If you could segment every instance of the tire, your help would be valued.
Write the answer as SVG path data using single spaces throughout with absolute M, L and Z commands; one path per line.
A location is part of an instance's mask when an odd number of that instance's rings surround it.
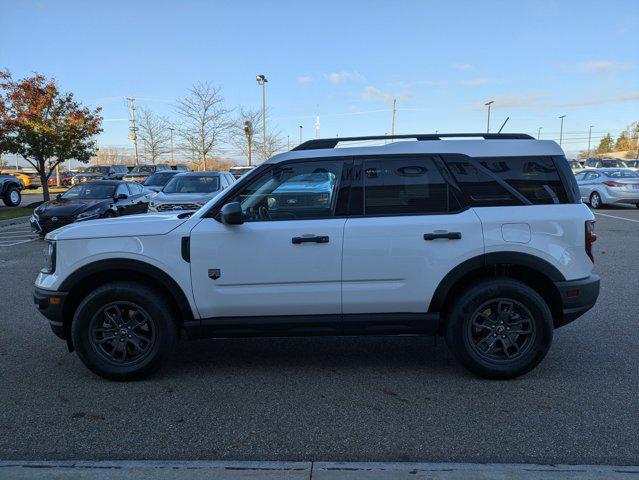
M 11 207 L 18 206 L 21 202 L 21 196 L 20 189 L 16 186 L 10 186 L 6 191 L 3 197 L 3 201 L 6 206 Z
M 103 285 L 92 292 L 81 302 L 76 311 L 72 322 L 71 331 L 73 344 L 81 361 L 94 373 L 107 379 L 118 381 L 136 380 L 144 378 L 157 371 L 170 356 L 177 342 L 178 331 L 171 307 L 160 293 L 153 289 L 135 282 L 118 281 Z
M 459 362 L 471 372 L 481 377 L 500 380 L 518 377 L 532 370 L 542 361 L 551 346 L 553 335 L 553 320 L 549 307 L 538 293 L 520 281 L 507 278 L 493 278 L 482 281 L 461 294 L 450 312 L 445 334 L 446 342 Z M 510 302 L 512 308 L 507 307 Z
M 103 214 L 103 217 L 101 218 L 114 218 L 115 216 L 115 215 L 112 211 L 108 210 Z
M 603 207 L 603 204 L 601 200 L 601 197 L 599 193 L 595 191 L 590 196 L 589 202 L 591 207 L 594 209 L 599 209 Z

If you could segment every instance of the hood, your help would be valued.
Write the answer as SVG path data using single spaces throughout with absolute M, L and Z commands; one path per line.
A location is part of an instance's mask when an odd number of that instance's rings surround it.
M 162 191 L 151 199 L 156 202 L 167 203 L 202 203 L 206 202 L 218 194 L 218 191 L 207 193 L 166 193 Z
M 73 216 L 90 209 L 100 206 L 108 207 L 112 203 L 112 199 L 56 199 L 44 203 L 36 209 L 36 213 L 41 216 L 51 217 L 54 216 Z
M 165 235 L 188 220 L 188 216 L 183 218 L 174 214 L 141 214 L 105 219 L 99 219 L 86 222 L 80 222 L 71 224 L 50 232 L 46 237 L 49 240 L 87 239 L 94 238 L 108 238 L 142 236 Z

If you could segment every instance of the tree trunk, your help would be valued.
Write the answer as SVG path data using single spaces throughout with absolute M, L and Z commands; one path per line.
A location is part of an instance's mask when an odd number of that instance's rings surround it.
M 43 198 L 45 203 L 46 202 L 50 200 L 50 197 L 48 183 L 48 177 L 43 173 L 45 172 L 41 171 L 37 173 L 39 173 L 41 181 L 43 193 Z

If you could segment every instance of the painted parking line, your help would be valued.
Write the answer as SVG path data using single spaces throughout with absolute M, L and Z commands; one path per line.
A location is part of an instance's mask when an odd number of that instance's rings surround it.
M 627 221 L 635 223 L 639 223 L 639 220 L 635 219 L 631 219 L 629 218 L 612 215 L 600 213 L 598 212 L 594 212 L 595 214 L 596 215 L 613 218 Z
M 29 226 L 24 224 L 19 224 L 10 226 L 9 227 L 0 229 L 0 247 L 10 247 L 31 242 L 38 239 L 39 235 L 33 232 Z

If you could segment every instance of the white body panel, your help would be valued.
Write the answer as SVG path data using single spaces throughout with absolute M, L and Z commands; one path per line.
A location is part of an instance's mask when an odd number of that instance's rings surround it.
M 191 261 L 193 292 L 201 317 L 294 315 L 341 314 L 341 279 L 342 239 L 345 219 L 248 222 L 241 225 L 227 226 L 210 217 L 200 221 L 191 232 Z M 316 243 L 292 244 L 292 238 L 306 235 L 329 236 L 329 242 L 321 244 Z M 209 278 L 208 269 L 219 269 L 221 277 L 216 280 Z
M 593 213 L 583 204 L 565 204 L 561 205 L 533 205 L 525 206 L 483 207 L 474 209 L 481 220 L 483 229 L 486 254 L 497 252 L 517 252 L 526 253 L 545 260 L 559 270 L 567 280 L 584 278 L 591 274 L 593 265 L 585 251 L 585 220 L 595 220 Z M 526 234 L 526 228 L 522 225 L 527 225 L 530 233 Z M 530 240 L 524 241 L 528 235 Z
M 470 209 L 456 214 L 398 216 L 359 218 L 352 218 L 347 221 L 344 236 L 343 283 L 343 310 L 344 314 L 357 313 L 413 313 L 426 312 L 433 294 L 443 277 L 456 266 L 466 260 L 484 253 L 481 224 L 475 213 Z M 424 240 L 424 234 L 438 231 L 461 232 L 461 240 L 444 239 Z

